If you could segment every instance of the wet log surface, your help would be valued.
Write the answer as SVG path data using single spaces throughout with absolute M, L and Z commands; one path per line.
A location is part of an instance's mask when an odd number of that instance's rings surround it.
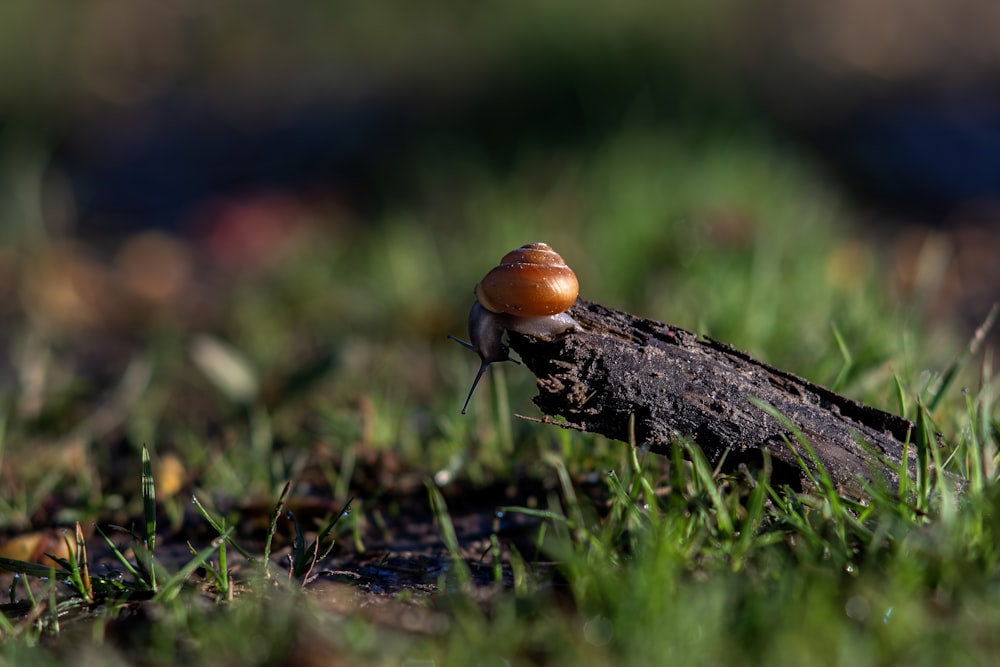
M 788 418 L 809 442 L 835 484 L 845 495 L 864 496 L 862 480 L 881 480 L 891 489 L 897 488 L 899 466 L 907 439 L 912 442 L 916 432 L 913 422 L 847 398 L 797 376 L 758 361 L 731 346 L 658 321 L 641 318 L 579 298 L 570 311 L 583 329 L 544 341 L 511 332 L 510 344 L 537 379 L 539 395 L 533 399 L 545 415 L 564 417 L 570 427 L 629 442 L 630 418 L 634 415 L 634 441 L 664 455 L 679 437 L 690 437 L 714 464 L 724 456 L 726 469 L 741 463 L 759 464 L 766 449 L 775 465 L 772 481 L 808 488 L 811 482 L 796 460 L 793 446 L 813 472 L 817 470 L 790 428 L 751 400 L 755 399 L 771 406 Z

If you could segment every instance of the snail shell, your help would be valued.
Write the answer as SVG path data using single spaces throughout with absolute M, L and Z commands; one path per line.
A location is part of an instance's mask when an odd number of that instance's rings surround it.
M 477 299 L 469 313 L 469 332 L 471 343 L 452 338 L 478 354 L 482 362 L 462 411 L 464 415 L 475 388 L 491 362 L 509 360 L 509 348 L 502 339 L 504 329 L 545 339 L 566 331 L 579 329 L 578 323 L 564 311 L 572 306 L 578 295 L 579 287 L 577 278 L 559 254 L 545 243 L 530 243 L 510 252 L 476 285 L 475 292 Z
M 575 301 L 579 292 L 578 281 L 574 272 L 566 264 L 562 257 L 545 243 L 530 243 L 506 254 L 497 266 L 490 271 L 475 288 L 476 299 L 486 309 L 492 312 L 516 316 L 548 316 L 566 311 Z

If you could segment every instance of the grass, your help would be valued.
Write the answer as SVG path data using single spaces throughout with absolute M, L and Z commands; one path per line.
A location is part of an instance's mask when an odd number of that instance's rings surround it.
M 9 572 L 0 628 L 0 663 L 270 664 L 275 662 L 436 665 L 500 664 L 988 664 L 996 653 L 1000 603 L 996 384 L 989 353 L 972 355 L 953 332 L 924 328 L 921 303 L 895 300 L 874 248 L 844 230 L 848 212 L 805 165 L 752 135 L 699 138 L 637 125 L 575 154 L 524 154 L 510 170 L 496 170 L 462 153 L 434 154 L 419 191 L 375 221 L 350 221 L 320 236 L 308 231 L 285 263 L 218 278 L 209 291 L 210 307 L 184 319 L 185 296 L 161 305 L 167 316 L 124 332 L 113 322 L 54 327 L 45 300 L 23 299 L 4 340 L 15 378 L 0 423 L 0 525 L 7 536 L 68 529 L 38 557 L 0 561 Z M 445 337 L 461 335 L 474 281 L 508 249 L 530 240 L 549 241 L 575 267 L 585 296 L 724 339 L 771 363 L 917 421 L 911 449 L 919 474 L 902 489 L 873 488 L 866 503 L 844 497 L 821 475 L 808 495 L 770 484 L 768 469 L 727 472 L 711 467 L 695 444 L 681 440 L 668 460 L 636 447 L 514 419 L 512 413 L 531 414 L 532 379 L 522 367 L 492 368 L 464 418 L 458 412 L 478 360 Z M 60 243 L 31 231 L 30 253 L 2 255 L 18 290 L 58 280 L 37 267 Z M 438 551 L 397 563 L 393 540 L 434 520 Z M 497 486 L 515 490 L 515 502 L 476 499 Z M 966 477 L 969 489 L 960 498 L 940 471 Z M 469 517 L 494 524 L 485 536 L 469 537 Z M 517 521 L 538 523 L 526 539 L 503 527 Z M 394 577 L 411 585 L 382 589 Z

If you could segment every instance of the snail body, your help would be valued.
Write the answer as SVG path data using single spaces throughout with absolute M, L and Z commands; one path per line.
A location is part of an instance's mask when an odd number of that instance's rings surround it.
M 468 321 L 470 343 L 451 337 L 478 354 L 482 362 L 462 411 L 463 415 L 479 381 L 491 363 L 509 360 L 509 347 L 502 339 L 505 329 L 547 340 L 555 335 L 580 328 L 578 323 L 566 312 L 576 300 L 579 290 L 578 279 L 559 254 L 545 243 L 530 243 L 510 252 L 475 287 L 476 301 L 470 310 Z

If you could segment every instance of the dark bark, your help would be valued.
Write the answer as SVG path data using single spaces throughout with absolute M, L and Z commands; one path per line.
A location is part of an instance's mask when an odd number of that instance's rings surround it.
M 903 455 L 904 442 L 915 439 L 916 429 L 912 422 L 852 400 L 795 375 L 767 365 L 726 344 L 657 321 L 639 318 L 580 298 L 570 312 L 583 329 L 546 341 L 511 333 L 511 346 L 536 377 L 539 394 L 534 401 L 545 415 L 565 417 L 571 427 L 628 442 L 630 417 L 634 415 L 634 441 L 664 454 L 678 437 L 689 437 L 700 446 L 711 462 L 718 462 L 725 453 L 727 467 L 742 462 L 759 462 L 765 449 L 775 463 L 775 482 L 810 487 L 809 478 L 797 463 L 792 445 L 814 473 L 816 469 L 790 428 L 750 400 L 758 399 L 785 415 L 806 438 L 838 488 L 847 495 L 863 495 L 860 479 L 885 481 L 889 489 L 897 488 L 899 463 Z M 860 439 L 884 458 L 883 462 L 859 443 Z

